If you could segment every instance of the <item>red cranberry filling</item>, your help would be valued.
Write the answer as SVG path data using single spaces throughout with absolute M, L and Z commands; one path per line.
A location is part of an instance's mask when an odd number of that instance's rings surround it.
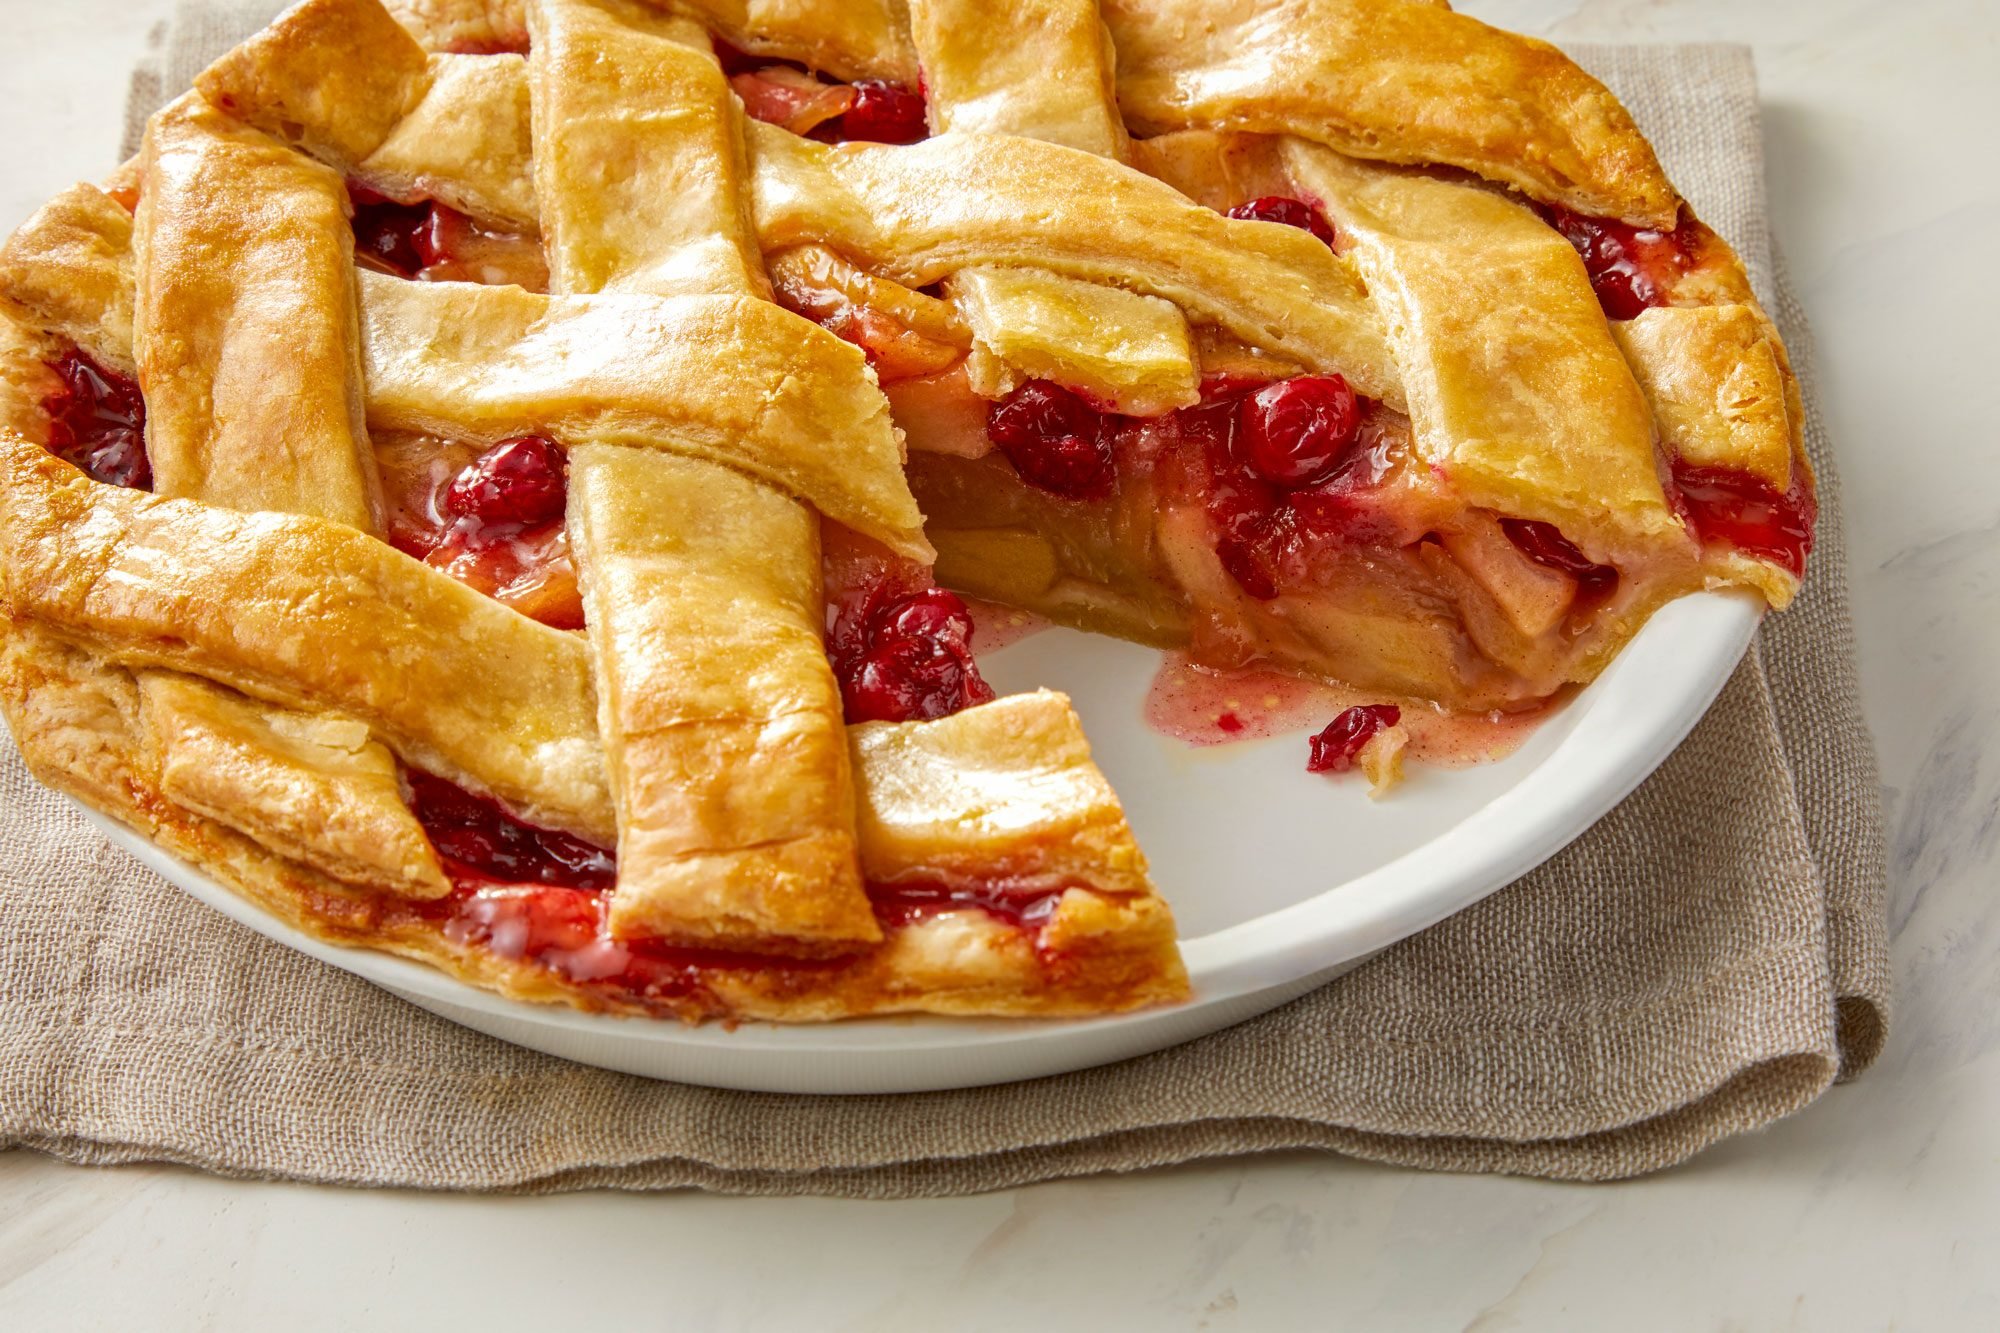
M 357 258 L 391 274 L 414 280 L 423 270 L 447 259 L 442 235 L 455 211 L 431 200 L 402 204 L 365 187 L 350 183 L 349 192 L 353 205 L 352 225 Z
M 886 927 L 902 926 L 951 911 L 977 909 L 1008 924 L 1026 930 L 1040 930 L 1056 912 L 1066 888 L 1037 884 L 1011 884 L 1005 881 L 981 883 L 955 883 L 938 877 L 885 883 L 871 883 L 866 887 L 876 916 Z
M 401 550 L 554 629 L 581 629 L 584 617 L 564 524 L 567 470 L 566 451 L 546 437 L 530 435 L 498 442 L 453 474 L 428 471 L 408 478 L 404 487 L 391 493 L 390 540 Z M 399 474 L 385 471 L 385 481 Z
M 144 441 L 145 405 L 137 383 L 103 367 L 81 350 L 72 348 L 49 365 L 63 384 L 41 402 L 49 419 L 48 450 L 99 482 L 150 491 L 153 480 Z
M 1357 397 L 1343 377 L 1338 375 L 1302 376 L 1269 384 L 1250 396 L 1243 405 L 1241 439 L 1246 463 L 1265 479 L 1282 487 L 1306 487 L 1328 479 L 1346 462 L 1359 434 L 1360 415 Z
M 1365 541 L 1379 535 L 1380 521 L 1369 505 L 1367 492 L 1387 471 L 1380 438 L 1369 440 L 1365 405 L 1340 376 L 1298 377 L 1257 387 L 1225 381 L 1203 386 L 1207 402 L 1173 414 L 1181 438 L 1200 444 L 1206 480 L 1203 502 L 1214 530 L 1217 556 L 1236 583 L 1252 598 L 1269 601 L 1278 595 L 1281 571 L 1301 551 L 1324 541 Z
M 572 983 L 585 985 L 670 1012 L 688 1000 L 702 1001 L 707 975 L 721 970 L 802 973 L 843 967 L 845 959 L 802 960 L 612 939 L 608 927 L 608 895 L 617 877 L 614 853 L 568 835 L 527 825 L 488 801 L 433 775 L 406 769 L 415 812 L 453 877 L 455 890 L 444 899 L 405 906 L 411 916 L 435 923 L 450 942 L 481 948 L 501 958 L 535 964 Z M 1003 884 L 970 889 L 920 883 L 870 891 L 884 924 L 901 925 L 954 908 L 979 907 L 1010 923 L 1032 929 L 1048 918 L 1059 894 Z
M 979 674 L 971 649 L 973 624 L 966 606 L 953 592 L 933 587 L 900 596 L 879 586 L 855 604 L 842 608 L 831 634 L 830 652 L 842 689 L 845 716 L 849 722 L 932 720 L 993 699 L 994 693 Z
M 457 944 L 479 946 L 504 959 L 532 962 L 565 979 L 673 1013 L 676 1003 L 704 999 L 706 976 L 716 971 L 806 972 L 838 966 L 841 960 L 799 960 L 613 939 L 608 932 L 608 899 L 603 892 L 560 886 L 517 886 L 464 880 L 456 892 L 422 914 L 440 922 L 444 936 Z
M 569 835 L 528 825 L 445 779 L 406 769 L 414 811 L 453 877 L 455 891 L 441 900 L 411 906 L 416 917 L 436 922 L 451 942 L 483 948 L 501 958 L 534 963 L 567 980 L 665 1006 L 704 995 L 704 974 L 720 970 L 805 972 L 843 966 L 843 960 L 799 960 L 613 939 L 608 930 L 608 895 L 616 880 L 615 854 Z M 1054 914 L 1064 889 L 1041 883 L 957 881 L 930 878 L 868 888 L 878 919 L 893 929 L 953 910 L 978 909 L 1018 929 L 1037 930 Z M 929 622 L 928 610 L 905 607 L 919 619 Z
M 1572 575 L 1586 589 L 1606 587 L 1616 582 L 1617 570 L 1593 561 L 1571 542 L 1553 525 L 1545 522 L 1507 518 L 1500 521 L 1503 530 L 1516 547 L 1536 563 Z
M 451 942 L 480 947 L 501 958 L 534 963 L 571 982 L 592 985 L 642 1003 L 684 1000 L 703 994 L 703 973 L 711 969 L 821 966 L 817 964 L 611 939 L 607 926 L 608 894 L 616 879 L 615 853 L 572 836 L 522 823 L 490 801 L 467 792 L 445 779 L 406 769 L 414 811 L 447 866 L 456 887 L 449 897 L 412 906 L 417 916 L 437 923 Z
M 927 138 L 926 105 L 923 94 L 883 80 L 863 79 L 853 85 L 855 96 L 853 104 L 835 123 L 838 139 L 902 145 Z
M 1692 234 L 1687 224 L 1669 232 L 1637 227 L 1612 219 L 1587 217 L 1556 206 L 1538 205 L 1536 210 L 1571 243 L 1581 257 L 1602 306 L 1611 320 L 1630 320 L 1647 308 L 1668 304 L 1672 288 L 1692 266 Z
M 1112 492 L 1116 479 L 1111 431 L 1107 418 L 1076 394 L 1051 382 L 1038 380 L 1027 383 L 988 411 L 988 434 L 1025 482 L 1049 493 L 1071 500 L 1102 500 Z
M 567 834 L 535 827 L 510 816 L 497 803 L 466 791 L 447 780 L 416 770 L 406 770 L 413 810 L 437 850 L 455 874 L 508 883 L 553 885 L 594 892 L 608 891 L 616 881 L 615 853 Z
M 450 515 L 488 525 L 511 523 L 530 525 L 561 519 L 566 506 L 567 460 L 565 450 L 544 436 L 528 435 L 501 441 L 474 460 L 452 480 L 441 506 Z
M 791 126 L 814 139 L 832 143 L 855 141 L 902 145 L 927 138 L 926 100 L 923 91 L 880 79 L 862 79 L 849 84 L 829 80 L 799 61 L 749 54 L 718 38 L 713 41 L 718 62 L 743 99 L 746 112 L 756 119 L 783 126 L 791 121 L 816 82 L 824 91 L 842 90 L 847 94 L 846 107 L 806 128 L 803 121 Z M 807 82 L 780 75 L 784 83 L 762 77 L 775 70 L 810 76 Z M 741 76 L 749 76 L 750 83 L 739 82 Z M 790 86 L 804 82 L 803 89 Z
M 1400 722 L 1400 709 L 1394 705 L 1358 705 L 1347 709 L 1319 733 L 1311 738 L 1308 771 L 1316 773 L 1350 771 L 1364 747 L 1379 732 Z
M 1330 247 L 1337 246 L 1337 237 L 1332 225 L 1317 206 L 1296 198 L 1275 195 L 1261 197 L 1230 208 L 1226 214 L 1231 218 L 1274 222 L 1308 231 Z
M 1812 546 L 1817 510 L 1816 499 L 1800 468 L 1795 465 L 1789 490 L 1782 494 L 1760 477 L 1728 469 L 1690 466 L 1676 459 L 1672 477 L 1685 514 L 1704 543 L 1725 543 L 1743 552 L 1770 560 L 1801 578 Z

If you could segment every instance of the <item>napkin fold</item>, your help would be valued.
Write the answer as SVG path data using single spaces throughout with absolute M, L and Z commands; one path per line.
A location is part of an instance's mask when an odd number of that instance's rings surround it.
M 33 1148 L 79 1163 L 170 1161 L 229 1175 L 447 1189 L 667 1188 L 877 1197 L 955 1194 L 1265 1150 L 1311 1148 L 1425 1168 L 1602 1180 L 1651 1171 L 1799 1109 L 1868 1066 L 1883 1044 L 1889 993 L 1883 840 L 1874 755 L 1858 706 L 1837 477 L 1815 400 L 1805 320 L 1770 256 L 1754 72 L 1746 49 L 1714 46 L 1584 47 L 1572 52 L 1629 105 L 1699 214 L 1737 246 L 1787 340 L 1806 388 L 1808 444 L 1820 476 L 1819 546 L 1797 605 L 1770 621 L 1706 718 L 1649 780 L 1574 844 L 1513 885 L 1284 1008 L 1182 1047 L 1104 1068 L 1016 1085 L 889 1098 L 760 1095 L 654 1082 L 568 1064 L 464 1030 L 228 922 L 116 851 L 66 802 L 30 780 L 10 742 L 0 739 L 0 1146 Z M 272 3 L 188 5 L 153 63 L 134 78 L 130 147 L 145 116 L 215 55 L 271 16 Z

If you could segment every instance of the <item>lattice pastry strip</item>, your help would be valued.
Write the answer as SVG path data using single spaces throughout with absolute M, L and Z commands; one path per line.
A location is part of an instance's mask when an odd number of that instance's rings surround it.
M 576 443 L 570 504 L 619 828 L 620 874 L 608 917 L 612 935 L 808 954 L 846 951 L 882 938 L 861 884 L 852 831 L 853 803 L 838 689 L 825 659 L 817 520 L 803 504 L 708 461 L 684 461 L 644 445 Z M 767 291 L 742 201 L 741 141 L 734 102 L 698 28 L 674 22 L 647 31 L 581 0 L 544 0 L 530 8 L 537 131 L 536 176 L 553 289 L 559 294 Z
M 933 128 L 940 132 L 1004 134 L 1050 142 L 1121 160 L 1130 143 L 1117 109 L 1113 84 L 1115 56 L 1094 0 L 1022 0 L 1003 6 L 986 5 L 979 0 L 916 0 L 910 7 L 911 28 L 923 69 Z
M 147 394 L 147 446 L 157 492 L 243 509 L 313 514 L 372 533 L 381 530 L 381 503 L 365 428 L 352 237 L 345 225 L 346 196 L 339 175 L 190 96 L 155 116 L 146 129 L 134 238 L 137 302 L 133 336 L 136 363 Z

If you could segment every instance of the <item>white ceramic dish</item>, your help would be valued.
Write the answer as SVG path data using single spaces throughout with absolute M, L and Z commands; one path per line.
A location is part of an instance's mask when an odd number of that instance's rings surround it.
M 686 1027 L 507 1002 L 403 959 L 326 944 L 282 924 L 149 843 L 99 817 L 109 837 L 200 900 L 268 937 L 365 978 L 433 1012 L 505 1040 L 596 1066 L 701 1084 L 776 1092 L 873 1093 L 929 1090 L 1019 1080 L 1097 1065 L 1162 1049 L 1266 1011 L 1512 881 L 1574 839 L 1647 776 L 1685 736 L 1721 689 L 1755 632 L 1761 603 L 1740 595 L 1706 594 L 1662 610 L 1605 673 L 1505 760 L 1457 770 L 1417 769 L 1389 800 L 1369 802 L 1362 781 L 1318 781 L 1305 775 L 1299 735 L 1199 750 L 1156 734 L 1141 720 L 1141 704 L 1160 657 L 1155 651 L 1058 629 L 982 657 L 982 668 L 1002 693 L 1047 684 L 1072 694 L 1102 766 L 1116 786 L 1180 925 L 1195 995 L 1179 1008 L 1087 1021 L 1035 1022 L 881 1019 L 817 1026 Z

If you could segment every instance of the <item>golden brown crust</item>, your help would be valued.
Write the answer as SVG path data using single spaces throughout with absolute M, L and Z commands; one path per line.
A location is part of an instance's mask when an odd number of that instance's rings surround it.
M 354 715 L 408 760 L 500 800 L 534 822 L 610 842 L 615 833 L 604 783 L 587 655 L 579 639 L 537 624 L 352 528 L 308 517 L 245 513 L 97 485 L 33 444 L 0 432 L 0 556 L 10 614 L 39 621 L 124 663 L 167 667 L 201 675 L 273 704 Z
M 881 78 L 915 88 L 921 76 L 917 56 L 910 40 L 905 6 L 898 0 L 645 0 L 653 8 L 686 14 L 744 51 L 793 59 L 842 79 Z
M 534 232 L 538 221 L 532 177 L 531 105 L 525 58 L 511 53 L 485 56 L 443 54 L 431 57 L 431 74 L 423 97 L 379 145 L 356 165 L 354 175 L 385 195 L 396 198 L 434 198 L 478 220 Z
M 529 9 L 534 42 L 529 62 L 535 112 L 535 173 L 553 290 L 571 293 L 614 291 L 653 294 L 763 294 L 768 290 L 749 217 L 739 108 L 700 28 L 680 20 L 652 22 L 642 29 L 612 10 L 586 0 L 543 0 Z
M 1663 441 L 1687 464 L 1729 468 L 1762 478 L 1782 494 L 1792 479 L 1794 450 L 1782 347 L 1760 311 L 1745 305 L 1656 307 L 1611 327 L 1647 395 Z
M 920 516 L 901 473 L 901 450 L 882 399 L 866 378 L 860 349 L 768 303 L 744 297 L 540 297 L 517 288 L 455 283 L 422 284 L 363 272 L 360 281 L 369 425 L 490 441 L 537 431 L 570 443 L 604 442 L 656 447 L 736 467 L 810 502 L 823 513 L 917 559 L 929 558 Z
M 1444 8 L 1391 0 L 1267 0 L 1218 4 L 1213 0 L 1104 0 L 1101 10 L 1118 48 L 1118 102 L 1131 129 L 1149 136 L 1192 127 L 1297 134 L 1354 156 L 1405 164 L 1453 165 L 1587 214 L 1671 229 L 1680 200 L 1629 115 L 1607 90 L 1547 43 L 1492 28 Z
M 911 286 L 925 286 L 962 269 L 986 265 L 1039 267 L 1070 277 L 1115 285 L 1170 301 L 1193 321 L 1220 325 L 1251 344 L 1289 355 L 1315 369 L 1339 371 L 1369 396 L 1400 404 L 1402 395 L 1380 323 L 1354 270 L 1306 232 L 1269 223 L 1230 220 L 1134 170 L 1076 150 L 1009 136 L 949 135 L 901 148 L 854 143 L 831 149 L 766 125 L 752 125 L 757 225 L 767 251 L 815 241 Z
M 138 675 L 144 735 L 163 798 L 242 833 L 285 859 L 301 862 L 344 882 L 421 899 L 443 897 L 452 889 L 436 854 L 404 798 L 394 757 L 357 721 L 332 715 L 270 708 L 201 680 L 171 672 L 149 671 Z
M 998 6 L 983 0 L 912 0 L 910 17 L 912 33 L 920 55 L 934 131 L 1005 134 L 1048 141 L 1107 157 L 1124 159 L 1130 143 L 1117 109 L 1114 82 L 1115 55 L 1094 0 L 1017 0 Z
M 606 760 L 618 814 L 620 871 L 607 918 L 612 937 L 811 956 L 846 952 L 881 939 L 854 857 L 853 804 L 838 690 L 825 657 L 817 518 L 799 501 L 717 463 L 647 447 L 589 443 L 572 451 L 569 522 L 586 603 Z M 537 129 L 536 180 L 554 291 L 753 296 L 767 290 L 743 199 L 744 172 L 738 108 L 699 28 L 588 0 L 542 0 L 530 8 Z M 864 370 L 852 365 L 851 398 L 869 394 Z
M 31 331 L 9 316 L 0 313 L 0 428 L 12 429 L 26 439 L 42 445 L 47 441 L 49 420 L 41 405 L 62 388 L 62 382 L 49 363 L 60 350 L 60 339 Z
M 517 999 L 642 1015 L 672 1013 L 691 1021 L 720 1017 L 796 1022 L 896 1013 L 1051 1017 L 1113 1012 L 1184 999 L 1188 990 L 1170 914 L 1156 896 L 1107 896 L 1072 889 L 1038 936 L 973 911 L 954 911 L 892 929 L 883 945 L 846 960 L 702 970 L 688 991 L 647 1004 L 567 979 L 556 970 L 453 939 L 435 922 L 377 895 L 352 895 L 333 881 L 163 797 L 145 760 L 131 675 L 32 626 L 13 625 L 0 640 L 0 707 L 37 778 L 118 819 L 296 928 L 332 943 L 370 948 L 423 962 L 460 980 Z
M 645 7 L 658 13 L 685 15 L 745 52 L 794 60 L 842 79 L 880 78 L 915 87 L 921 75 L 903 7 L 897 0 L 641 0 Z M 510 51 L 527 49 L 529 0 L 387 0 L 387 8 L 429 51 Z
M 304 0 L 214 63 L 195 80 L 198 93 L 214 106 L 317 157 L 345 166 L 359 162 L 377 147 L 421 98 L 429 78 L 426 52 L 376 0 Z
M 1151 891 L 1145 862 L 1114 793 L 1093 760 L 1080 723 L 1065 697 L 1046 690 L 1001 699 L 936 721 L 914 724 L 861 724 L 848 731 L 866 794 L 859 829 L 862 864 L 869 880 L 886 883 L 936 873 L 965 877 L 1036 879 L 1082 882 L 1109 893 L 1143 894 Z
M 515 52 L 524 49 L 527 41 L 525 0 L 382 0 L 385 8 L 407 32 L 429 51 L 474 53 Z
M 377 530 L 381 503 L 363 419 L 352 238 L 345 224 L 346 193 L 336 173 L 231 120 L 197 98 L 187 98 L 156 115 L 147 128 L 134 248 L 138 295 L 133 342 L 147 406 L 147 444 L 157 491 L 247 510 L 272 509 L 316 515 L 366 531 Z
M 1524 206 L 1479 186 L 1363 163 L 1299 139 L 1284 146 L 1290 174 L 1323 203 L 1360 264 L 1383 314 L 1408 392 L 1416 449 L 1445 479 L 1464 504 L 1554 524 L 1599 562 L 1686 546 L 1687 539 L 1661 485 L 1648 407 L 1612 335 L 1583 266 L 1571 245 Z
M 726 469 L 649 450 L 592 444 L 572 454 L 570 529 L 579 561 L 600 695 L 605 753 L 618 809 L 620 872 L 610 909 L 613 934 L 770 952 L 836 953 L 881 938 L 861 887 L 854 851 L 853 798 L 838 691 L 822 648 L 817 521 L 800 503 Z
M 133 278 L 132 214 L 96 187 L 81 183 L 57 195 L 0 246 L 0 307 L 22 321 L 79 345 L 107 366 L 132 371 Z
M 1107 409 L 1139 416 L 1154 416 L 1199 400 L 1199 372 L 1190 331 L 1180 311 L 1168 301 L 1030 268 L 982 268 L 963 269 L 950 280 L 951 293 L 974 337 L 974 362 L 968 365 L 975 387 L 985 398 L 1001 398 L 1023 379 L 1048 379 L 1081 393 Z M 982 363 L 999 362 L 998 375 Z

